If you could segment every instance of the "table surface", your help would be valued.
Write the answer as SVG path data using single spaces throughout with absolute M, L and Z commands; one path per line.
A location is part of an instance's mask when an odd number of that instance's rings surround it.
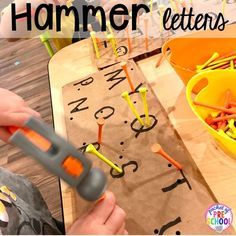
M 185 145 L 213 193 L 218 201 L 227 205 L 232 208 L 234 213 L 236 213 L 236 160 L 228 156 L 221 151 L 200 122 L 192 112 L 187 103 L 185 96 L 185 89 L 179 77 L 165 60 L 158 69 L 154 67 L 160 55 L 156 55 L 149 58 L 142 60 L 137 63 L 164 108 L 168 114 L 170 120 L 176 130 L 182 139 Z M 93 59 L 93 50 L 91 46 L 90 40 L 84 40 L 67 47 L 55 54 L 49 63 L 49 74 L 54 122 L 56 132 L 66 138 L 66 130 L 64 113 L 62 95 L 62 87 L 67 84 L 96 72 L 98 70 Z M 70 226 L 75 219 L 79 217 L 76 210 L 80 204 L 87 204 L 76 195 L 75 191 L 62 181 L 61 186 L 64 217 L 66 228 Z M 234 221 L 234 228 L 236 228 L 236 221 Z

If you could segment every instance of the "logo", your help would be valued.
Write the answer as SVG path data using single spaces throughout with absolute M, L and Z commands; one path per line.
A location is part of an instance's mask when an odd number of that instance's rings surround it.
M 211 206 L 207 209 L 206 216 L 205 215 L 207 225 L 214 230 L 219 233 L 223 232 L 225 230 L 232 224 L 233 218 L 233 214 L 231 209 L 227 206 L 223 204 L 215 204 Z

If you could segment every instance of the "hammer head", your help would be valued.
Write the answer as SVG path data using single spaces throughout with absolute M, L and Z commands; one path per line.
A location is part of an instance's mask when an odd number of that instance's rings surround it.
M 91 169 L 87 176 L 82 181 L 77 187 L 77 190 L 81 196 L 85 199 L 89 201 L 95 201 L 102 197 L 103 194 L 105 193 L 107 185 L 107 180 L 105 174 L 100 169 L 94 168 L 92 169 Z
M 106 178 L 102 171 L 95 169 L 91 169 L 92 165 L 91 161 L 74 147 L 74 146 L 56 134 L 52 128 L 40 121 L 32 117 L 25 124 L 24 128 L 18 130 L 11 136 L 10 141 L 21 149 L 26 153 L 31 156 L 53 174 L 64 180 L 66 182 L 71 186 L 76 188 L 81 195 L 86 200 L 91 201 L 99 199 L 103 193 L 106 186 Z

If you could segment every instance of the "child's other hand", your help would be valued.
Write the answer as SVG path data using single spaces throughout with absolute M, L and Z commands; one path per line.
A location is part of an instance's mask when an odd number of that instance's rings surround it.
M 74 235 L 115 235 L 113 234 L 122 235 L 127 235 L 128 233 L 125 228 L 125 219 L 126 215 L 124 211 L 120 207 L 116 205 L 116 201 L 114 195 L 110 192 L 106 192 L 105 199 L 97 203 L 91 211 L 77 220 L 72 226 L 67 234 Z
M 7 90 L 0 88 L 0 139 L 1 139 L 6 142 L 8 141 L 11 135 L 7 128 L 7 126 L 11 126 L 22 127 L 24 124 L 31 116 L 40 117 L 39 113 L 33 110 L 28 106 L 27 105 L 22 98 L 15 94 Z

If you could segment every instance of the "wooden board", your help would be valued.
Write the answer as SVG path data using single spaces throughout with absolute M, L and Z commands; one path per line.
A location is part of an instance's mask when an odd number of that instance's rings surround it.
M 38 39 L 22 40 L 12 43 L 6 41 L 8 40 L 0 39 L 0 87 L 11 91 L 21 96 L 32 109 L 34 109 L 40 113 L 44 121 L 50 124 L 52 123 L 52 112 L 50 103 L 50 93 L 48 83 L 47 62 L 48 64 L 49 57 L 42 43 Z M 0 148 L 1 158 L 0 162 L 2 167 L 16 174 L 22 175 L 26 177 L 34 184 L 38 187 L 54 218 L 62 222 L 62 207 L 61 202 L 59 180 L 28 155 L 24 153 L 18 148 L 0 141 Z
M 108 177 L 109 189 L 115 193 L 119 205 L 127 211 L 127 228 L 130 234 L 179 234 L 211 234 L 215 233 L 205 224 L 204 214 L 210 204 L 216 201 L 178 135 L 171 125 L 162 107 L 134 62 L 129 61 L 128 66 L 136 88 L 140 85 L 148 88 L 148 102 L 152 121 L 149 129 L 139 125 L 137 121 L 133 116 L 124 100 L 120 96 L 122 92 L 130 89 L 123 73 L 118 64 L 67 85 L 63 87 L 63 95 L 66 123 L 67 135 L 70 141 L 83 151 L 89 143 L 94 143 L 101 153 L 123 168 L 125 176 L 117 174 L 94 156 L 87 155 L 94 161 L 94 165 L 104 170 Z M 157 142 L 161 144 L 165 150 L 184 166 L 184 172 L 180 172 L 161 157 L 150 151 L 151 145 Z M 96 144 L 97 138 L 97 126 L 96 119 L 100 117 L 106 117 L 106 123 L 104 129 L 103 144 L 100 146 Z M 132 100 L 143 117 L 143 106 L 138 93 L 131 93 Z M 87 209 L 86 204 L 81 204 L 78 210 L 80 214 Z M 230 229 L 227 233 L 233 233 Z

